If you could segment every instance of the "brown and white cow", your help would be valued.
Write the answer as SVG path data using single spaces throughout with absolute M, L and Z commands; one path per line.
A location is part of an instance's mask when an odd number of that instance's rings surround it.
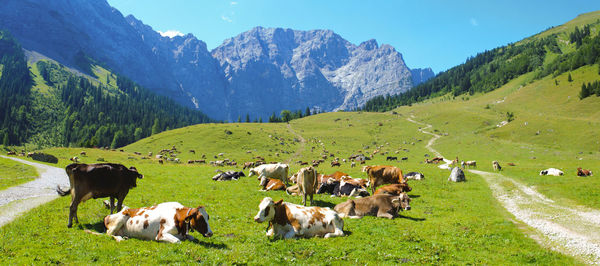
M 308 238 L 316 236 L 321 236 L 325 238 L 344 236 L 343 227 L 344 224 L 342 218 L 333 210 L 329 208 L 315 207 L 307 207 L 286 202 L 282 200 L 275 202 L 269 197 L 265 197 L 259 205 L 259 210 L 254 219 L 257 223 L 268 222 L 272 227 L 266 233 L 267 236 L 273 236 L 277 239 L 287 239 L 297 237 L 303 237 Z
M 72 226 L 73 217 L 78 223 L 77 212 L 77 208 L 80 203 L 92 198 L 97 198 L 110 197 L 110 207 L 112 215 L 114 208 L 114 199 L 118 199 L 117 208 L 117 212 L 121 209 L 123 201 L 130 189 L 136 187 L 136 180 L 143 177 L 135 167 L 127 168 L 121 164 L 106 163 L 94 164 L 74 164 L 67 165 L 65 169 L 70 181 L 70 190 L 63 191 L 59 186 L 56 190 L 60 196 L 65 196 L 71 193 L 72 199 L 70 209 L 68 227 Z
M 311 207 L 313 204 L 313 197 L 316 192 L 318 188 L 318 184 L 317 171 L 311 166 L 309 167 L 305 167 L 299 170 L 297 174 L 297 182 L 300 191 L 300 195 L 303 196 L 303 205 L 307 207 L 307 201 L 306 203 L 307 196 L 310 196 L 310 201 Z
M 269 179 L 265 177 L 262 177 L 261 179 L 260 186 L 263 188 L 260 190 L 264 191 L 277 190 L 284 190 L 286 189 L 286 185 L 280 180 L 276 179 Z
M 374 195 L 383 194 L 395 195 L 399 195 L 405 192 L 409 192 L 413 189 L 406 183 L 401 183 L 399 184 L 391 184 L 383 186 L 377 189 Z
M 593 175 L 592 171 L 586 169 L 582 169 L 580 166 L 578 169 L 577 167 L 577 176 L 589 176 Z
M 391 219 L 397 216 L 399 210 L 410 210 L 410 199 L 406 193 L 402 193 L 397 196 L 384 194 L 380 194 L 362 198 L 348 200 L 335 206 L 334 210 L 338 212 L 341 217 L 358 218 L 365 216 L 373 216 Z
M 115 214 L 108 215 L 104 219 L 104 224 L 107 229 L 107 234 L 113 236 L 117 241 L 121 241 L 125 237 L 159 241 L 173 243 L 177 243 L 186 239 L 193 240 L 194 238 L 188 234 L 189 230 L 196 230 L 205 237 L 211 237 L 213 233 L 209 225 L 209 216 L 203 206 L 195 208 L 186 207 L 179 203 L 175 202 L 168 202 L 159 204 L 155 206 L 136 209 L 130 209 L 126 208 Z
M 382 165 L 378 166 L 367 166 L 363 167 L 362 171 L 368 173 L 369 181 L 371 188 L 373 194 L 375 192 L 375 188 L 380 185 L 387 184 L 397 184 L 405 182 L 403 175 L 402 170 L 393 166 L 389 166 Z

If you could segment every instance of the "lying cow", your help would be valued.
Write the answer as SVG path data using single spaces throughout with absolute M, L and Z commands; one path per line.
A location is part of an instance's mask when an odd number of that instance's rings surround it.
M 276 179 L 269 179 L 265 177 L 261 178 L 260 186 L 262 186 L 262 187 L 261 191 L 280 190 L 284 190 L 286 189 L 286 185 L 280 180 Z
M 70 181 L 70 190 L 63 191 L 59 186 L 56 190 L 60 196 L 65 196 L 71 193 L 72 201 L 71 199 L 68 227 L 72 227 L 73 217 L 78 224 L 77 212 L 77 208 L 80 203 L 92 198 L 97 198 L 110 197 L 110 203 L 111 215 L 114 210 L 114 199 L 118 199 L 117 207 L 117 211 L 121 210 L 123 201 L 130 189 L 136 187 L 136 180 L 143 177 L 135 167 L 127 168 L 121 164 L 106 163 L 94 164 L 73 164 L 67 165 L 65 169 Z
M 275 239 L 287 239 L 297 237 L 303 237 L 308 238 L 316 236 L 322 236 L 325 238 L 344 236 L 343 227 L 344 224 L 338 213 L 329 208 L 315 207 L 307 207 L 286 202 L 282 200 L 275 202 L 269 197 L 265 197 L 259 205 L 259 211 L 253 220 L 259 223 L 266 222 L 273 226 L 266 233 L 267 236 L 274 236 Z
M 278 164 L 265 164 L 254 167 L 249 170 L 249 177 L 254 175 L 258 176 L 257 180 L 260 180 L 263 176 L 270 179 L 277 179 L 281 180 L 285 183 L 288 183 L 287 179 L 288 179 L 289 166 L 286 164 L 276 163 Z
M 338 197 L 344 196 L 355 197 L 364 197 L 369 196 L 368 191 L 363 187 L 341 181 L 332 181 L 328 183 L 323 183 L 319 188 L 316 193 L 319 194 L 327 193 Z
M 424 174 L 417 172 L 410 172 L 403 176 L 407 180 L 421 180 L 425 178 Z
M 577 176 L 589 176 L 593 175 L 592 171 L 586 169 L 582 169 L 580 166 L 578 169 L 577 167 Z
M 561 176 L 565 174 L 560 170 L 555 168 L 548 168 L 548 169 L 540 171 L 540 175 L 544 175 Z
M 371 186 L 371 192 L 374 193 L 376 188 L 380 185 L 387 184 L 396 184 L 405 182 L 402 172 L 399 168 L 392 166 L 365 166 L 362 170 L 367 173 L 369 178 L 369 182 Z
M 334 210 L 338 212 L 341 217 L 360 218 L 367 215 L 385 218 L 392 219 L 398 215 L 398 210 L 410 210 L 410 199 L 406 193 L 402 193 L 398 196 L 382 194 L 375 195 L 368 197 L 356 199 L 350 199 L 335 206 Z
M 245 176 L 245 174 L 241 171 L 237 172 L 233 171 L 225 171 L 227 172 L 222 172 L 212 177 L 212 180 L 217 181 L 224 181 L 239 180 L 239 178 Z
M 209 216 L 203 206 L 195 208 L 185 207 L 179 203 L 175 202 L 160 203 L 157 206 L 134 209 L 125 209 L 115 214 L 109 215 L 104 218 L 104 224 L 107 229 L 107 234 L 112 236 L 118 241 L 123 240 L 123 237 L 128 237 L 146 240 L 152 240 L 173 243 L 177 243 L 185 239 L 194 240 L 192 236 L 188 234 L 188 230 L 196 230 L 205 237 L 211 237 L 213 233 L 209 225 Z
M 409 192 L 413 189 L 406 183 L 402 183 L 398 184 L 391 184 L 383 186 L 377 189 L 374 195 L 382 194 L 395 195 L 399 195 L 405 192 Z

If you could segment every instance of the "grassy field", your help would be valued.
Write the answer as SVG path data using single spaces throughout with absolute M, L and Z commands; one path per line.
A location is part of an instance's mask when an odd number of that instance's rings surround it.
M 304 263 L 308 264 L 349 263 L 363 264 L 430 263 L 457 264 L 577 264 L 572 258 L 545 249 L 523 234 L 503 208 L 496 202 L 482 178 L 468 176 L 469 182 L 457 184 L 447 182 L 448 172 L 420 162 L 427 151 L 423 148 L 429 137 L 417 131 L 418 125 L 408 122 L 403 115 L 340 112 L 317 115 L 291 122 L 289 127 L 285 124 L 208 124 L 168 131 L 140 141 L 124 148 L 123 152 L 87 149 L 83 162 L 95 162 L 99 159 L 137 167 L 144 177 L 126 198 L 125 204 L 132 207 L 147 206 L 168 201 L 177 201 L 187 206 L 205 205 L 211 217 L 211 226 L 215 234 L 211 239 L 192 233 L 199 241 L 173 245 L 132 239 L 117 244 L 111 237 L 86 234 L 83 229 L 103 232 L 102 218 L 109 213 L 101 205 L 101 200 L 91 200 L 81 205 L 79 211 L 80 224 L 71 229 L 66 228 L 69 198 L 61 198 L 38 208 L 0 229 L 0 264 L 56 263 L 169 263 L 190 263 L 194 262 L 242 264 Z M 199 159 L 203 153 L 211 161 L 218 152 L 226 153 L 223 157 L 243 162 L 257 155 L 265 156 L 268 161 L 291 161 L 292 173 L 300 168 L 296 161 L 318 159 L 325 149 L 336 157 L 345 158 L 360 151 L 367 154 L 380 146 L 380 153 L 367 164 L 387 164 L 385 156 L 409 157 L 408 161 L 391 163 L 407 171 L 420 171 L 426 175 L 426 180 L 411 182 L 412 210 L 393 220 L 368 217 L 358 220 L 346 219 L 344 229 L 348 236 L 332 239 L 306 239 L 273 241 L 265 236 L 265 224 L 257 224 L 252 219 L 258 210 L 258 203 L 266 196 L 300 204 L 301 199 L 281 192 L 260 192 L 256 179 L 246 177 L 236 182 L 215 182 L 211 180 L 216 168 L 209 166 L 168 163 L 160 166 L 155 159 L 144 159 L 132 152 L 152 153 L 175 145 L 182 160 Z M 70 163 L 68 158 L 78 154 L 83 149 L 57 148 L 44 151 L 58 156 L 60 168 Z M 365 177 L 358 167 L 352 169 L 348 163 L 334 169 L 329 166 L 330 157 L 318 170 L 325 173 L 341 170 L 355 177 Z M 317 205 L 331 207 L 345 200 L 321 195 L 316 197 Z M 291 129 L 305 139 L 305 144 Z M 222 167 L 226 170 L 236 167 Z
M 38 175 L 34 167 L 22 164 L 9 159 L 0 158 L 0 166 L 3 170 L 0 174 L 0 191 L 9 187 L 21 184 L 34 180 Z

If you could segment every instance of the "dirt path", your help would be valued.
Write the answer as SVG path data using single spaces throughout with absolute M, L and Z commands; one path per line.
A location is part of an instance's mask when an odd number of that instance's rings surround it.
M 509 177 L 496 173 L 474 170 L 469 170 L 469 172 L 482 176 L 490 187 L 495 198 L 518 220 L 535 229 L 530 236 L 542 245 L 553 250 L 575 257 L 586 263 L 595 264 L 600 264 L 600 211 L 582 206 L 568 206 L 563 203 L 554 201 L 536 191 L 533 187 L 527 186 Z M 442 155 L 431 146 L 441 136 L 423 130 L 431 127 L 431 126 L 406 118 L 411 122 L 426 126 L 418 131 L 434 136 L 427 144 L 426 148 L 436 155 Z M 449 160 L 445 160 L 447 164 L 444 168 L 448 167 Z
M 289 164 L 290 163 L 296 158 L 297 158 L 304 152 L 306 144 L 306 140 L 291 127 L 291 124 L 288 123 L 287 126 L 288 130 L 297 137 L 300 141 L 300 146 L 296 151 L 291 157 L 284 161 L 285 164 Z
M 17 158 L 4 156 L 0 155 L 0 157 L 11 159 L 24 164 L 30 165 L 35 167 L 40 175 L 40 177 L 30 182 L 5 189 L 0 192 L 0 227 L 10 222 L 23 213 L 29 210 L 54 199 L 59 197 L 55 190 L 56 186 L 69 187 L 69 181 L 64 169 L 27 161 Z

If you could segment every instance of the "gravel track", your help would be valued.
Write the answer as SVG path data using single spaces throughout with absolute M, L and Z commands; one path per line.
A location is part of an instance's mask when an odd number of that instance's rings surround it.
M 68 176 L 63 168 L 59 168 L 15 158 L 0 155 L 0 157 L 11 159 L 24 164 L 34 166 L 40 175 L 40 177 L 30 182 L 8 188 L 4 190 L 0 191 L 0 227 L 10 222 L 23 213 L 28 211 L 33 208 L 57 198 L 58 194 L 55 190 L 56 186 L 59 185 L 64 188 L 69 186 Z
M 495 198 L 517 219 L 535 230 L 530 236 L 540 244 L 551 249 L 574 257 L 586 263 L 593 264 L 600 264 L 600 211 L 582 206 L 571 206 L 548 198 L 534 188 L 523 184 L 511 178 L 498 173 L 494 173 L 476 170 L 469 170 L 469 172 L 483 177 L 491 189 Z M 434 136 L 425 147 L 437 156 L 444 157 L 431 146 L 441 136 L 424 130 L 433 126 L 407 118 L 408 121 L 425 126 L 419 129 L 420 132 Z M 449 169 L 450 160 L 443 159 L 447 163 L 438 167 L 445 169 Z

